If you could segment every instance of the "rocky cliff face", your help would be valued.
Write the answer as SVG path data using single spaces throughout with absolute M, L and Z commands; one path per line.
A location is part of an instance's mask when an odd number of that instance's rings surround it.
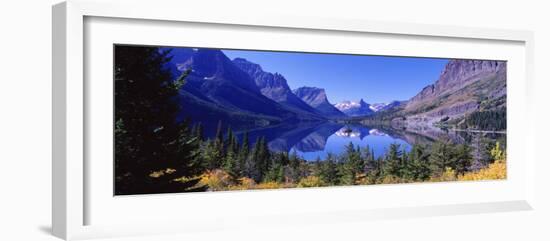
M 333 106 L 328 100 L 325 90 L 321 88 L 311 87 L 302 87 L 292 91 L 295 95 L 309 105 L 314 108 L 320 113 L 327 117 L 334 118 L 341 117 L 345 117 L 346 115 Z
M 226 57 L 222 51 L 213 49 L 198 49 L 193 51 L 190 57 L 186 57 L 183 63 L 176 62 L 179 56 L 175 56 L 170 63 L 181 72 L 191 68 L 191 74 L 186 78 L 187 82 L 180 91 L 180 100 L 182 108 L 179 118 L 190 118 L 195 121 L 200 121 L 204 123 L 222 121 L 233 126 L 241 125 L 264 125 L 289 120 L 295 120 L 303 116 L 288 109 L 263 95 L 253 79 L 246 73 L 234 65 L 232 61 Z
M 235 58 L 233 61 L 234 64 L 253 78 L 257 86 L 263 95 L 297 112 L 310 115 L 315 115 L 320 117 L 319 113 L 313 108 L 296 96 L 291 90 L 284 76 L 278 73 L 270 73 L 263 70 L 260 65 L 249 61 L 243 58 Z
M 435 118 L 443 116 L 449 116 L 450 118 L 461 117 L 465 114 L 478 110 L 484 105 L 493 108 L 498 106 L 490 106 L 506 96 L 506 62 L 502 61 L 474 60 L 451 60 L 445 67 L 437 81 L 433 84 L 425 87 L 415 96 L 410 99 L 405 108 L 405 112 L 409 115 L 413 115 L 411 119 L 428 117 Z
M 209 49 L 198 49 L 193 55 L 193 56 L 184 63 L 178 65 L 178 69 L 185 69 L 192 68 L 192 76 L 198 76 L 202 77 L 203 90 L 207 92 L 216 89 L 208 89 L 211 87 L 215 87 L 222 84 L 228 84 L 233 86 L 237 86 L 242 89 L 254 93 L 259 93 L 259 90 L 255 84 L 254 80 L 244 72 L 235 66 L 233 64 L 229 58 L 227 58 L 223 52 L 219 50 Z
M 390 101 L 392 102 L 381 104 L 375 104 L 371 105 L 371 109 L 372 109 L 376 112 L 391 110 L 391 109 L 399 107 L 407 104 L 407 101 Z
M 502 72 L 505 74 L 506 66 L 506 62 L 500 61 L 474 60 L 451 60 L 444 68 L 438 80 L 434 84 L 424 87 L 417 95 L 410 99 L 408 106 L 413 106 L 419 102 L 420 102 L 452 92 L 464 87 L 489 75 L 493 75 Z

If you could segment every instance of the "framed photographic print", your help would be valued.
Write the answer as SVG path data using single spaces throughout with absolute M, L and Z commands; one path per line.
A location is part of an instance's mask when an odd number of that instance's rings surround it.
M 199 11 L 181 16 L 175 7 L 184 5 L 172 0 L 168 4 L 136 3 L 129 9 L 123 1 L 100 2 L 74 0 L 53 7 L 54 66 L 53 229 L 56 236 L 66 239 L 216 230 L 266 224 L 290 225 L 301 222 L 328 223 L 389 217 L 413 217 L 532 209 L 535 156 L 530 153 L 534 139 L 528 126 L 532 39 L 531 32 L 331 19 L 291 18 L 264 14 L 257 16 L 204 16 Z
M 114 44 L 115 156 L 115 195 L 311 187 L 389 184 L 423 182 L 506 179 L 506 61 L 377 56 L 342 54 L 220 49 L 192 47 L 141 46 Z M 277 71 L 267 73 L 266 67 Z

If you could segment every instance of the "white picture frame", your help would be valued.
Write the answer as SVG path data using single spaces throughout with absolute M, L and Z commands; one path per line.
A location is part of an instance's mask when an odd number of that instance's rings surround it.
M 487 29 L 449 26 L 364 21 L 345 19 L 304 18 L 261 13 L 247 16 L 207 15 L 199 11 L 192 11 L 183 16 L 180 11 L 186 4 L 180 1 L 164 0 L 152 2 L 101 1 L 72 0 L 53 6 L 53 194 L 52 223 L 54 235 L 67 240 L 132 235 L 203 231 L 211 229 L 237 228 L 244 223 L 248 225 L 263 225 L 267 224 L 292 225 L 296 222 L 328 223 L 402 217 L 412 217 L 522 210 L 533 210 L 535 170 L 534 141 L 533 128 L 518 130 L 519 125 L 534 127 L 528 124 L 532 115 L 530 108 L 521 108 L 531 104 L 533 61 L 533 34 L 528 31 Z M 85 78 L 91 78 L 86 68 L 101 69 L 106 67 L 87 58 L 92 47 L 96 56 L 100 56 L 104 45 L 86 43 L 112 43 L 120 41 L 137 44 L 178 45 L 173 39 L 158 40 L 139 35 L 135 30 L 141 23 L 149 31 L 161 34 L 165 25 L 169 28 L 195 28 L 199 37 L 201 31 L 238 31 L 258 37 L 291 34 L 303 35 L 302 43 L 314 36 L 328 36 L 334 40 L 357 37 L 372 36 L 407 41 L 433 41 L 441 44 L 440 49 L 451 46 L 471 47 L 479 52 L 459 50 L 445 52 L 447 57 L 477 57 L 483 55 L 509 61 L 509 122 L 509 177 L 506 181 L 488 182 L 411 184 L 368 187 L 342 187 L 315 189 L 230 192 L 199 194 L 156 195 L 138 197 L 113 198 L 100 190 L 113 179 L 98 181 L 95 177 L 104 171 L 89 174 L 90 169 L 102 167 L 91 161 L 90 156 L 108 154 L 108 152 L 91 152 L 90 128 L 98 128 L 90 122 L 101 121 L 102 115 L 94 111 L 97 91 L 109 90 L 107 85 L 90 84 Z M 334 202 L 349 199 L 351 194 L 360 197 L 375 195 L 380 198 L 369 201 L 370 208 L 361 208 L 361 203 L 353 200 L 346 209 L 334 205 L 322 211 L 320 205 L 298 206 L 295 211 L 288 203 L 271 210 L 264 210 L 251 204 L 249 211 L 219 210 L 214 219 L 200 219 L 200 214 L 187 210 L 186 215 L 200 220 L 192 225 L 179 217 L 176 207 L 185 201 L 197 206 L 220 201 L 238 205 L 246 200 L 266 202 L 287 198 L 306 201 L 315 198 L 322 200 L 332 196 Z M 353 43 L 348 50 L 333 46 L 332 52 L 356 52 L 372 53 L 379 47 L 382 55 L 421 55 L 425 57 L 437 57 L 441 52 L 431 52 L 424 46 L 406 53 L 402 50 L 374 45 L 370 50 L 353 49 Z M 258 45 L 253 48 L 273 48 L 299 50 L 329 50 L 330 45 L 291 45 L 283 42 Z M 159 205 L 175 213 L 161 216 L 146 208 L 148 204 Z M 426 195 L 445 194 L 450 194 L 438 201 L 427 201 L 412 197 Z M 134 213 L 132 218 L 116 218 L 133 214 L 126 208 L 141 207 L 142 217 Z M 408 202 L 391 200 L 406 194 L 412 196 Z M 128 29 L 129 34 L 117 35 L 119 28 Z M 228 47 L 211 42 L 209 46 Z M 508 49 L 499 55 L 498 47 Z M 460 200 L 451 193 L 464 195 Z M 103 176 L 112 176 L 106 169 Z M 235 223 L 226 222 L 229 216 Z M 96 222 L 89 217 L 98 217 Z M 153 225 L 146 220 L 155 220 Z M 90 94 L 90 89 L 98 90 Z

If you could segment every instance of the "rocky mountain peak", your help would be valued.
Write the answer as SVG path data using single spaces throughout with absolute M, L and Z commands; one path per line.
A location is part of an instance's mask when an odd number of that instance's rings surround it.
M 375 112 L 374 111 L 371 107 L 371 105 L 365 102 L 363 98 L 359 99 L 361 100 L 355 101 L 343 101 L 334 105 L 335 107 L 344 113 L 349 116 L 364 116 L 371 115 Z
M 252 75 L 263 72 L 263 71 L 262 67 L 258 64 L 251 62 L 244 58 L 234 58 L 232 62 L 244 71 Z
M 332 105 L 327 98 L 326 90 L 322 88 L 312 87 L 302 87 L 297 89 L 293 90 L 293 93 L 299 98 L 325 116 L 330 117 L 343 117 L 346 115 Z
M 264 71 L 259 64 L 254 63 L 242 58 L 234 58 L 233 64 L 249 75 L 255 82 L 255 84 L 260 90 L 263 95 L 295 111 L 302 113 L 307 113 L 311 115 L 318 115 L 314 108 L 313 108 L 296 96 L 295 96 L 288 85 L 287 81 L 283 75 L 279 73 L 272 73 Z
M 413 113 L 416 117 L 410 117 L 411 124 L 415 118 L 425 120 L 430 117 L 432 121 L 436 121 L 443 116 L 458 119 L 463 118 L 465 114 L 484 109 L 496 109 L 501 107 L 506 94 L 506 61 L 482 60 L 450 60 L 443 69 L 439 77 L 435 83 L 425 87 L 415 96 L 410 99 L 405 107 L 405 111 L 409 113 Z
M 432 97 L 434 97 L 446 92 L 451 92 L 461 88 L 479 79 L 479 77 L 498 72 L 498 71 L 506 69 L 506 63 L 501 61 L 485 60 L 462 60 L 456 59 L 449 61 L 442 71 L 437 81 L 433 84 L 425 87 L 415 96 L 410 100 L 414 102 L 423 100 Z
M 477 60 L 451 60 L 445 67 L 442 72 L 439 78 L 436 82 L 433 90 L 439 92 L 459 86 L 461 86 L 469 82 L 473 81 L 475 76 L 491 73 L 496 73 L 500 69 L 505 67 L 505 63 L 499 61 Z
M 260 92 L 253 80 L 250 76 L 235 66 L 231 60 L 220 50 L 216 49 L 205 49 L 201 48 L 196 50 L 190 58 L 184 63 L 179 65 L 192 70 L 192 76 L 200 78 L 203 82 L 207 83 L 206 88 L 212 87 L 214 85 L 219 85 L 223 83 L 239 86 L 239 87 L 252 92 Z
M 328 102 L 325 90 L 326 89 L 314 87 L 301 87 L 293 91 L 296 96 L 297 96 L 308 103 L 313 104 Z

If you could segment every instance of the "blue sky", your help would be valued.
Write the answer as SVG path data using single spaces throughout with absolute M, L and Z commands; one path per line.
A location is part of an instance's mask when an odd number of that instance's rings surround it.
M 375 103 L 388 102 L 394 100 L 406 100 L 418 93 L 423 87 L 436 81 L 449 59 L 371 56 L 346 55 L 338 54 L 323 54 L 301 53 L 258 51 L 222 50 L 231 59 L 238 57 L 260 64 L 265 71 L 273 73 L 277 72 L 285 76 L 291 89 L 306 86 L 320 87 L 325 89 L 330 102 L 334 104 L 346 100 L 357 100 L 362 98 L 368 103 Z

